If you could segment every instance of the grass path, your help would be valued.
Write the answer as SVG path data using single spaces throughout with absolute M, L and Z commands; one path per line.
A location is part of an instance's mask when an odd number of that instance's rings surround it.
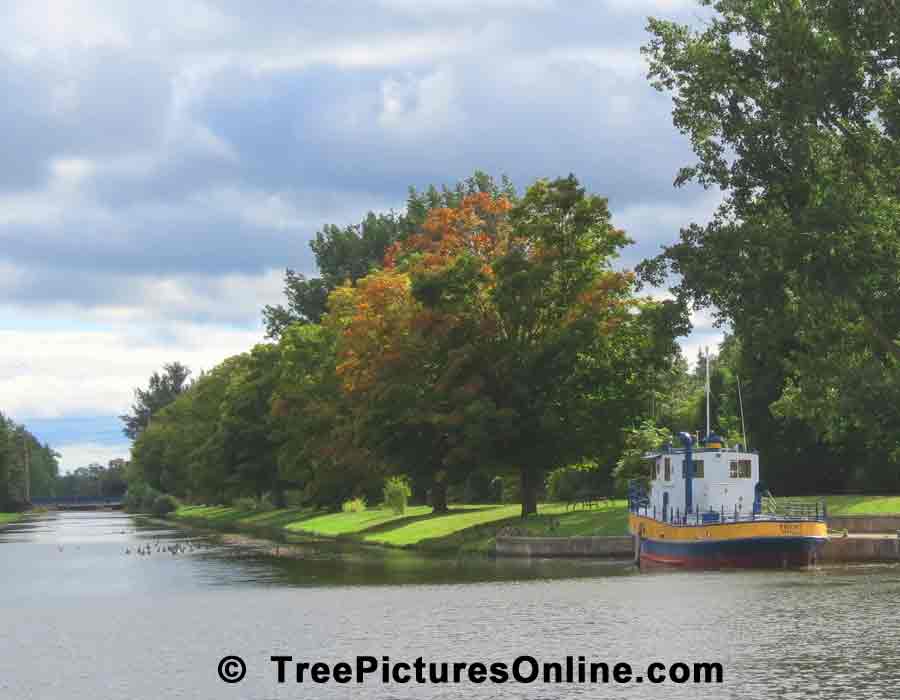
M 21 513 L 0 513 L 0 526 L 13 522 L 21 518 Z

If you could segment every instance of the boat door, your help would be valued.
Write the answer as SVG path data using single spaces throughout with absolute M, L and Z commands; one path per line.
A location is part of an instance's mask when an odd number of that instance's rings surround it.
M 669 493 L 664 491 L 663 496 L 662 517 L 663 521 L 668 521 L 668 517 Z

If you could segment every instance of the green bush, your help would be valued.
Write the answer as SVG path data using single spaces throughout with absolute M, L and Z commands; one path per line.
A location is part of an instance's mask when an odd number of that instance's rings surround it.
M 407 505 L 412 492 L 408 479 L 404 476 L 396 476 L 386 479 L 383 490 L 383 500 L 384 506 L 392 509 L 394 513 L 400 515 L 406 512 Z
M 344 512 L 362 512 L 366 510 L 366 502 L 364 498 L 358 497 L 343 502 L 341 510 Z
M 231 502 L 232 507 L 240 511 L 255 511 L 257 503 L 255 498 L 248 496 L 233 498 Z
M 666 429 L 657 427 L 652 421 L 646 420 L 637 426 L 624 431 L 624 448 L 614 470 L 614 475 L 617 495 L 624 495 L 627 491 L 628 482 L 634 479 L 648 488 L 651 474 L 651 464 L 644 459 L 644 454 L 661 448 L 664 443 L 672 439 L 671 433 Z
M 584 464 L 571 465 L 555 469 L 549 473 L 546 479 L 547 496 L 549 500 L 559 502 L 568 502 L 574 500 L 579 494 L 588 492 L 601 493 L 607 490 L 603 486 L 603 480 L 600 472 L 594 464 L 588 463 Z
M 275 510 L 276 507 L 268 496 L 257 498 L 248 496 L 234 498 L 230 504 L 238 510 L 242 511 L 265 512 Z
M 173 496 L 166 494 L 159 494 L 154 501 L 151 510 L 152 514 L 158 517 L 163 517 L 168 514 L 175 511 L 179 505 L 178 501 Z
M 142 495 L 138 510 L 144 513 L 153 513 L 153 508 L 157 498 L 161 495 L 161 492 L 148 485 L 142 494 Z
M 149 488 L 147 484 L 142 482 L 136 482 L 129 485 L 124 498 L 124 506 L 126 511 L 133 512 L 139 512 L 141 511 L 147 489 Z

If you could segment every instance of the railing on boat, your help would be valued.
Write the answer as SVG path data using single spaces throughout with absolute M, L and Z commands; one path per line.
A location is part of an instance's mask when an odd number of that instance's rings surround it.
M 628 498 L 630 512 L 648 517 L 675 525 L 700 525 L 712 523 L 766 521 L 811 521 L 824 522 L 827 518 L 827 511 L 824 501 L 808 502 L 778 502 L 769 494 L 761 499 L 750 512 L 740 510 L 736 505 L 732 510 L 721 506 L 717 509 L 697 510 L 687 513 L 678 508 L 668 508 L 659 514 L 656 507 L 650 505 L 649 499 L 639 484 L 630 484 Z

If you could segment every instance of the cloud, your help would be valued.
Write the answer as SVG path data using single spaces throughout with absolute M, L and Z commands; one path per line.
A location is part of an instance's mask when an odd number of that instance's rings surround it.
M 0 90 L 9 97 L 0 107 L 4 152 L 0 186 L 0 410 L 33 417 L 113 415 L 127 408 L 132 389 L 163 363 L 177 358 L 199 370 L 259 341 L 261 306 L 278 301 L 284 267 L 314 272 L 308 242 L 324 223 L 357 223 L 367 210 L 402 208 L 408 186 L 451 184 L 478 169 L 509 175 L 520 188 L 539 178 L 576 173 L 592 191 L 608 197 L 617 222 L 638 242 L 621 261 L 629 266 L 675 238 L 681 225 L 707 217 L 718 196 L 694 188 L 672 189 L 676 169 L 691 160 L 689 145 L 671 126 L 669 98 L 648 86 L 641 48 L 647 12 L 691 20 L 698 13 L 683 1 L 560 2 L 553 0 L 379 0 L 347 0 L 339 9 L 326 3 L 246 3 L 239 0 L 36 0 L 14 4 L 0 16 Z
M 128 459 L 130 454 L 130 444 L 126 442 L 116 445 L 112 445 L 89 442 L 73 442 L 59 445 L 53 447 L 60 454 L 59 463 L 61 473 L 71 472 L 75 469 L 97 463 L 105 466 L 110 460 L 120 458 Z
M 0 394 L 3 398 L 3 412 L 16 419 L 123 413 L 129 408 L 133 389 L 146 384 L 147 378 L 165 362 L 177 360 L 189 366 L 196 373 L 203 369 L 210 369 L 226 357 L 246 351 L 263 338 L 260 331 L 230 329 L 224 326 L 197 325 L 167 322 L 164 326 L 142 325 L 105 330 L 0 330 Z

